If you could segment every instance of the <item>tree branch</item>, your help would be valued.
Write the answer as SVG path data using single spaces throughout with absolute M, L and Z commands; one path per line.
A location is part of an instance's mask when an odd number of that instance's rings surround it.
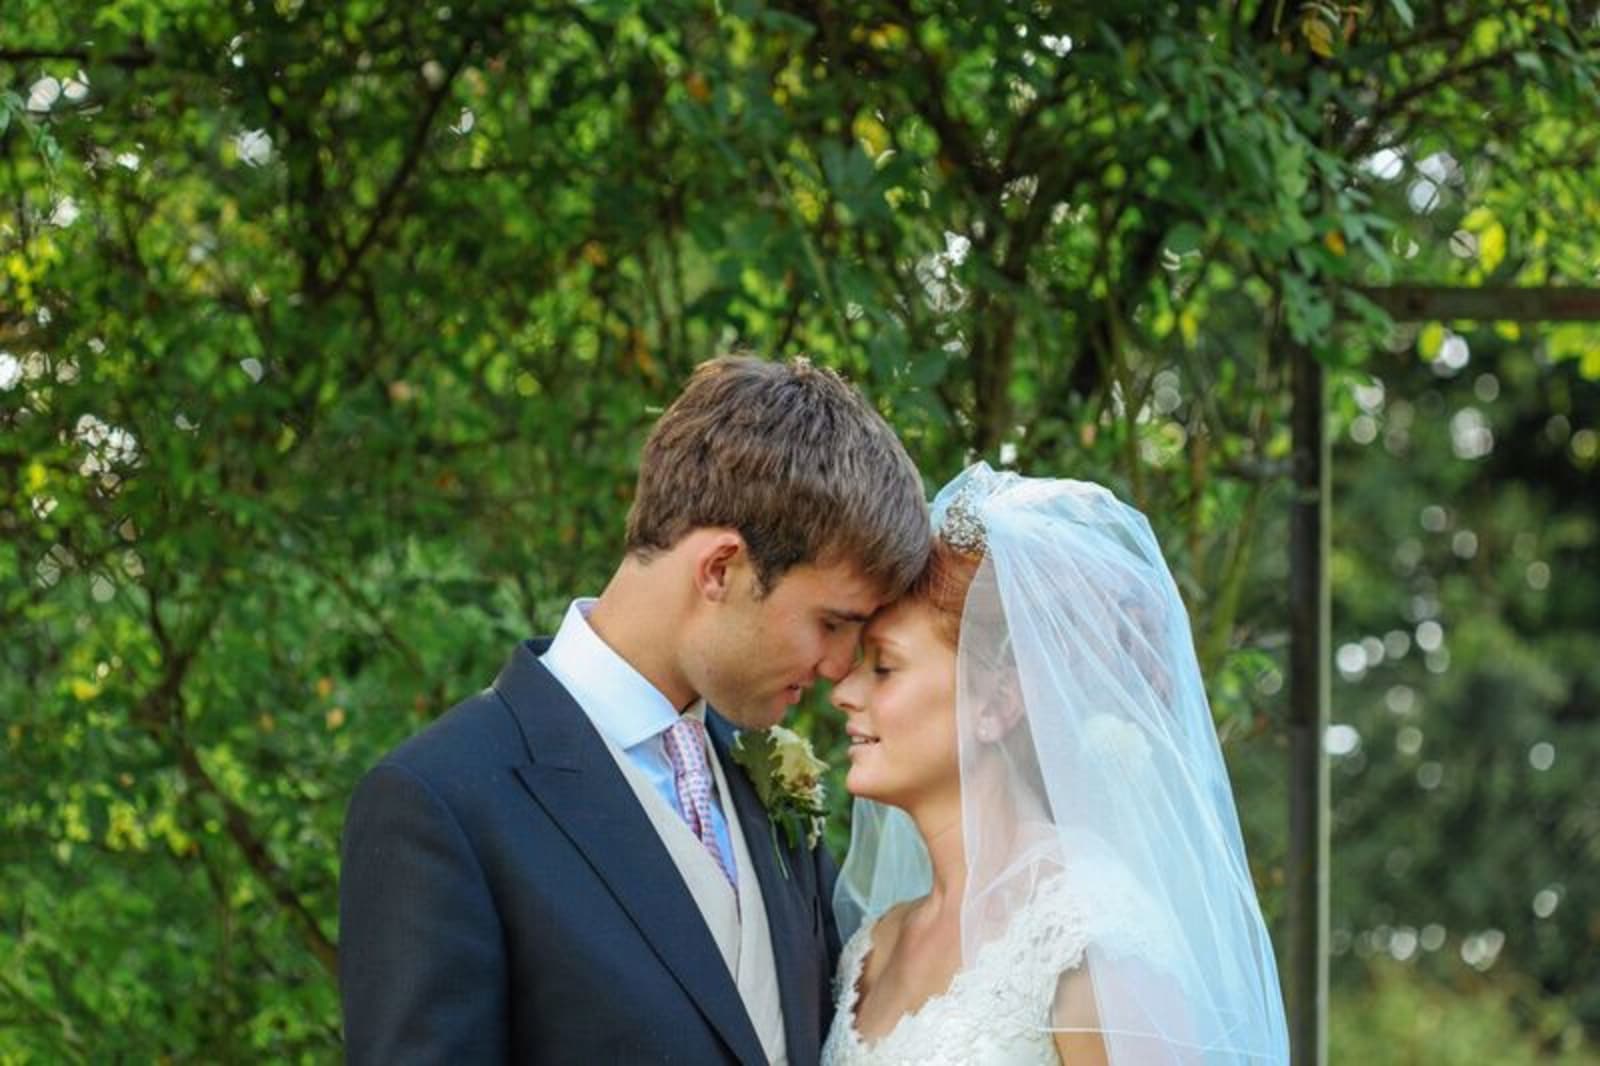
M 176 647 L 161 618 L 158 600 L 153 591 L 148 600 L 149 622 L 165 663 L 160 682 L 142 698 L 133 719 L 159 740 L 167 742 L 174 748 L 183 777 L 199 792 L 208 793 L 223 807 L 225 828 L 249 866 L 274 899 L 299 926 L 309 949 L 330 975 L 337 975 L 337 949 L 291 886 L 287 872 L 272 857 L 244 809 L 218 786 L 204 767 L 187 736 L 181 691 L 202 639 L 221 608 L 215 601 L 181 646 Z
M 438 112 L 449 94 L 454 81 L 473 49 L 470 42 L 455 59 L 437 87 L 427 96 L 422 114 L 414 128 L 404 156 L 382 192 L 364 231 L 353 248 L 348 251 L 343 265 L 331 283 L 319 290 L 319 296 L 326 298 L 342 290 L 376 242 L 383 228 L 390 218 L 401 194 L 419 165 Z
M 219 787 L 200 762 L 197 753 L 182 735 L 176 737 L 180 767 L 186 780 L 201 791 L 210 794 L 223 808 L 225 825 L 229 835 L 244 856 L 249 866 L 277 902 L 299 926 L 310 950 L 330 976 L 338 976 L 336 944 L 323 932 L 317 920 L 301 900 L 290 883 L 287 871 L 273 859 L 262 840 L 252 827 L 248 813 Z
M 86 1062 L 82 1039 L 77 1032 L 70 1017 L 35 1001 L 25 990 L 2 971 L 0 971 L 0 990 L 7 992 L 11 1001 L 19 1005 L 38 1022 L 59 1029 L 62 1041 L 75 1062 Z
M 1407 87 L 1375 108 L 1363 127 L 1363 135 L 1352 141 L 1346 151 L 1353 157 L 1362 154 L 1386 124 L 1403 112 L 1408 105 L 1458 80 L 1513 61 L 1516 53 L 1526 49 L 1517 48 L 1501 50 L 1460 66 L 1448 67 Z
M 97 53 L 85 48 L 67 49 L 40 47 L 0 49 L 0 62 L 21 63 L 45 61 L 63 61 L 70 60 L 85 64 L 105 63 L 127 69 L 139 69 L 155 65 L 157 55 L 146 50 L 117 53 Z

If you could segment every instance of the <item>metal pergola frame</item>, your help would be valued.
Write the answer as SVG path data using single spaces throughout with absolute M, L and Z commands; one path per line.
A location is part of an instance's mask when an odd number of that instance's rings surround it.
M 1329 764 L 1324 747 L 1331 700 L 1330 639 L 1331 612 L 1327 565 L 1330 540 L 1330 443 L 1326 432 L 1327 400 L 1324 367 L 1304 345 L 1290 347 L 1293 451 L 1290 534 L 1289 771 L 1287 902 L 1284 979 L 1292 1061 L 1297 1066 L 1325 1066 L 1327 1061 L 1330 828 Z M 1600 322 L 1600 288 L 1558 287 L 1463 287 L 1398 285 L 1355 290 L 1400 321 L 1465 319 L 1520 322 Z

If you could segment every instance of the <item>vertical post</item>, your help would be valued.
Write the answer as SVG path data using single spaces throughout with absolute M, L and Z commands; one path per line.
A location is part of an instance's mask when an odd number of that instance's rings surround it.
M 1328 576 L 1330 469 L 1324 372 L 1321 364 L 1306 346 L 1291 346 L 1293 465 L 1294 492 L 1290 528 L 1290 739 L 1286 997 L 1292 1062 L 1297 1066 L 1327 1066 L 1330 785 L 1324 745 L 1330 706 L 1330 606 Z

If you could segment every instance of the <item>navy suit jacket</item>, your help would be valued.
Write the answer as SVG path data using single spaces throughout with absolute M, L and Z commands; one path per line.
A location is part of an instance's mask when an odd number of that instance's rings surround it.
M 520 645 L 491 688 L 460 704 L 384 758 L 362 780 L 351 800 L 343 837 L 340 891 L 340 983 L 349 1063 L 611 1063 L 764 1064 L 760 1042 L 710 932 L 668 853 L 587 715 L 538 660 L 548 641 Z M 834 869 L 824 849 L 795 850 L 782 840 L 787 874 L 778 866 L 768 819 L 745 773 L 725 758 L 733 813 L 740 819 L 765 900 L 791 1064 L 815 1064 L 832 1013 L 831 978 L 840 945 L 829 902 Z M 707 712 L 711 740 L 724 758 L 734 730 L 723 718 Z

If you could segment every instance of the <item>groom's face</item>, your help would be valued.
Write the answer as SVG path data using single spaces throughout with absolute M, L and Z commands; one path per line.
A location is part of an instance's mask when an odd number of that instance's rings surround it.
M 846 563 L 823 566 L 803 564 L 788 570 L 763 596 L 753 570 L 744 562 L 735 567 L 729 595 L 711 614 L 704 629 L 692 639 L 693 684 L 711 705 L 742 728 L 761 729 L 778 723 L 818 678 L 841 679 L 852 667 L 863 626 L 882 602 L 881 592 Z

